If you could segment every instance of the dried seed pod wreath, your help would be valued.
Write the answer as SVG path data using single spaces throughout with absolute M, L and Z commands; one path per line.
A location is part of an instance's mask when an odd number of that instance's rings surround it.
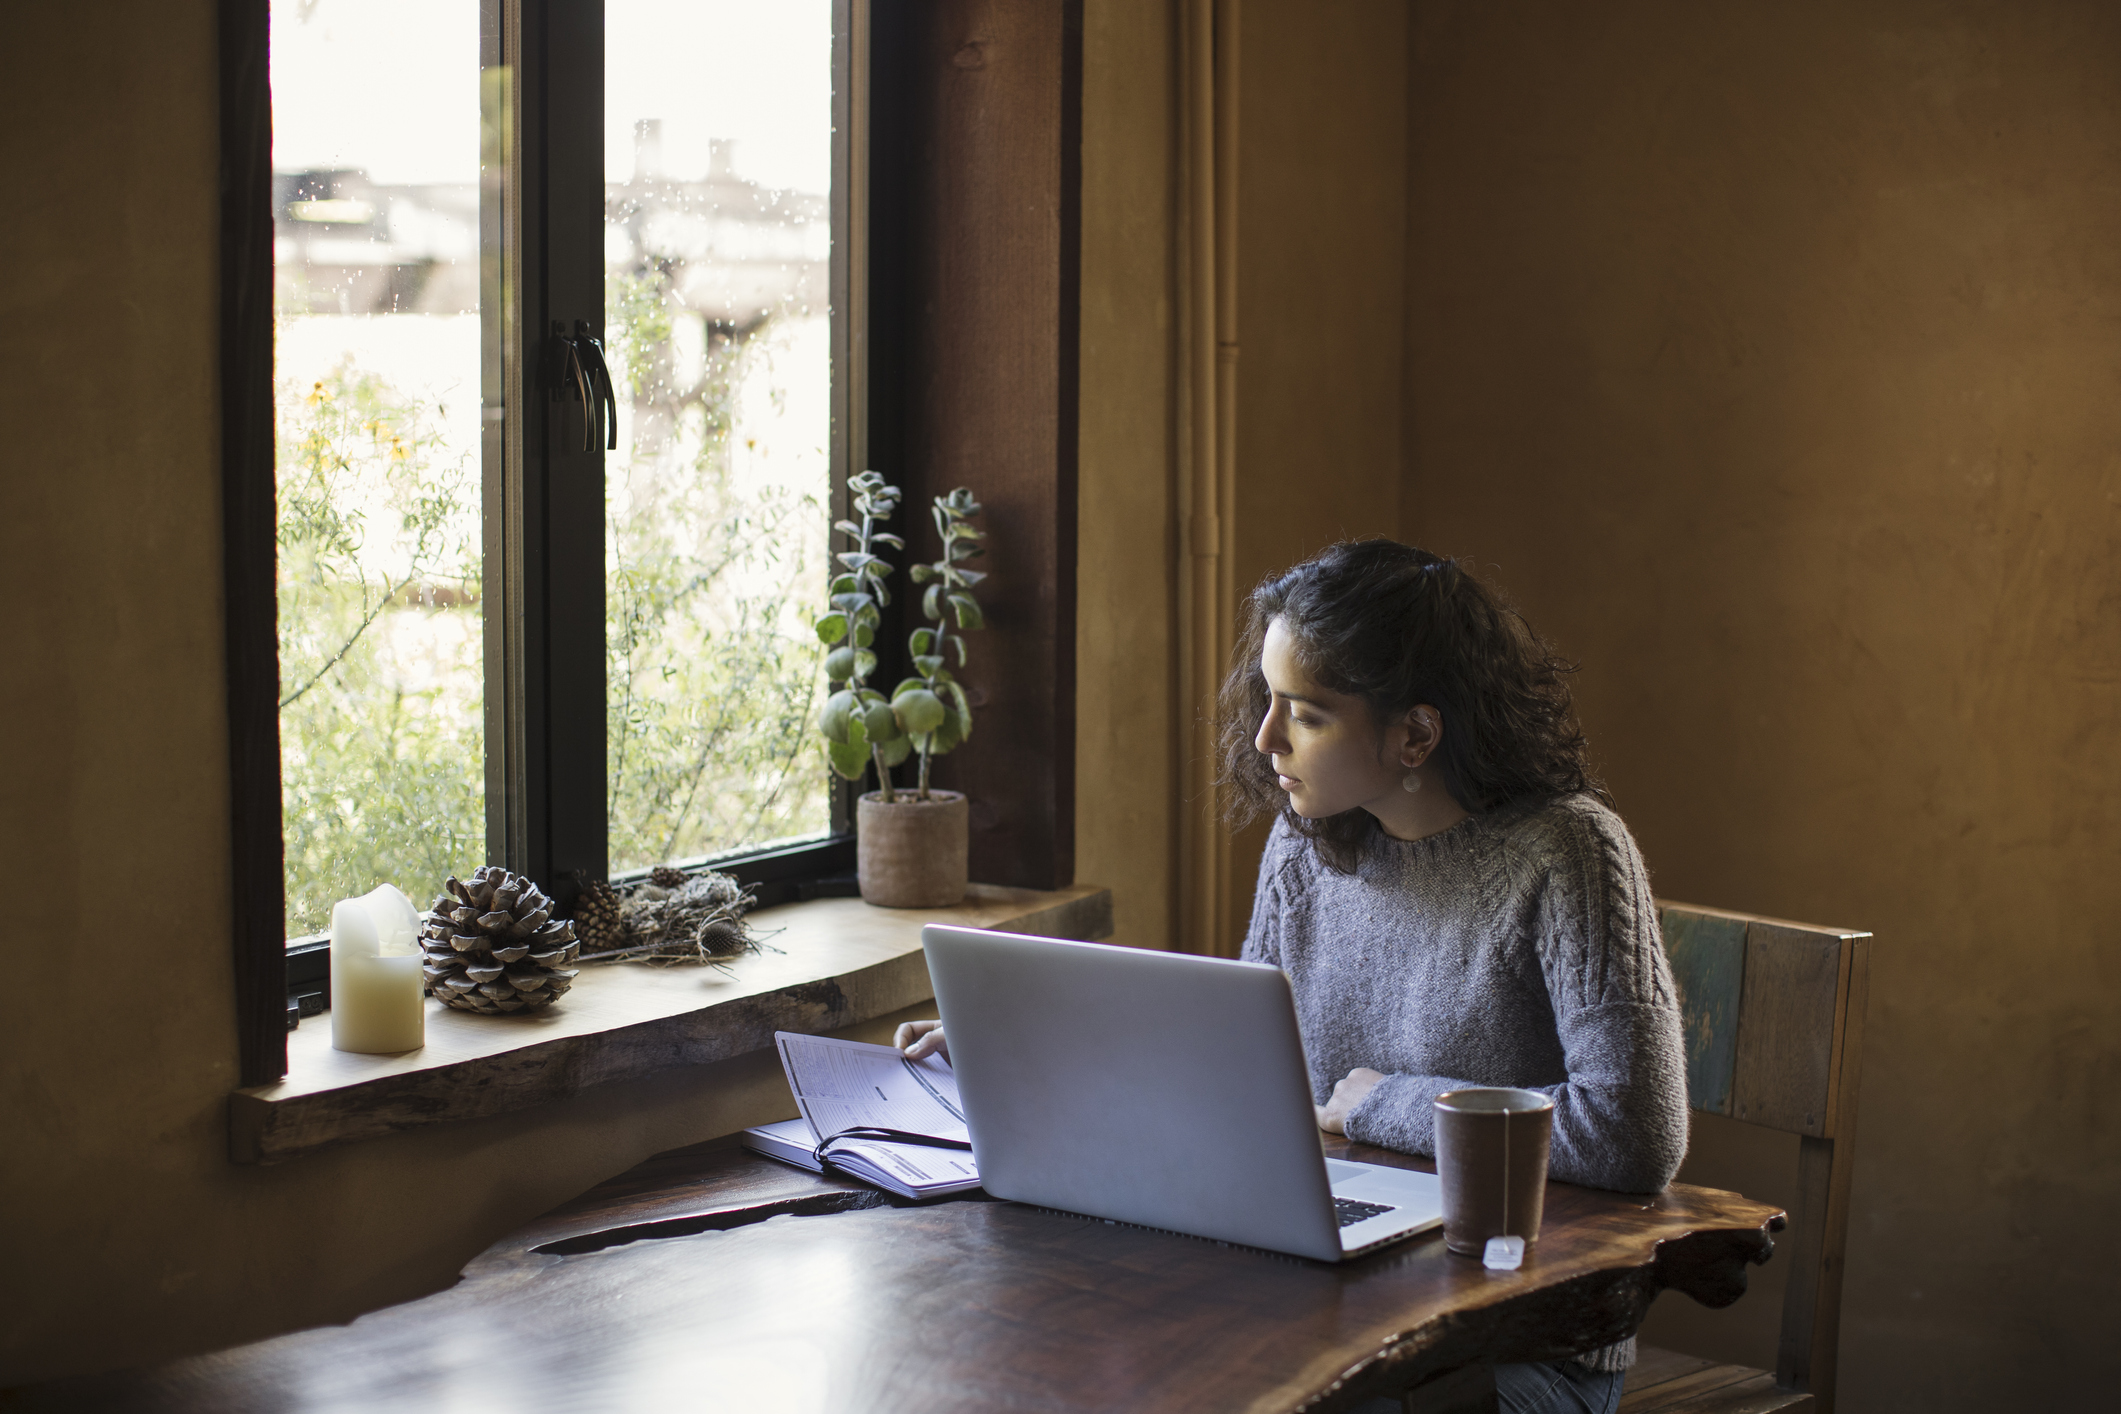
M 648 879 L 620 886 L 592 885 L 599 910 L 616 901 L 616 922 L 598 927 L 594 936 L 605 946 L 577 957 L 578 963 L 636 961 L 662 965 L 707 963 L 718 966 L 741 954 L 763 950 L 742 917 L 756 902 L 751 890 L 728 876 L 710 871 L 691 874 L 666 867 L 655 869 Z

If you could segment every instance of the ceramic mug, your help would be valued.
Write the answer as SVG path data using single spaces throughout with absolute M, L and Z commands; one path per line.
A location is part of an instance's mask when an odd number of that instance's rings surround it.
M 1435 1155 L 1443 1192 L 1446 1246 L 1453 1252 L 1482 1257 L 1491 1237 L 1518 1237 L 1528 1248 L 1537 1238 L 1542 1215 L 1553 1115 L 1553 1100 L 1535 1091 L 1501 1087 L 1476 1087 L 1447 1092 L 1435 1099 Z

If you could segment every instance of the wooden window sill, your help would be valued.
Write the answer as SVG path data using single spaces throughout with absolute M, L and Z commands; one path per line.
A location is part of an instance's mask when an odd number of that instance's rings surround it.
M 476 1016 L 428 1001 L 426 1046 L 398 1055 L 362 1055 L 332 1050 L 329 1014 L 313 1017 L 288 1037 L 288 1075 L 277 1083 L 238 1090 L 231 1097 L 231 1158 L 242 1164 L 272 1164 L 333 1144 L 431 1124 L 503 1114 L 571 1096 L 595 1084 L 640 1078 L 675 1067 L 720 1061 L 769 1047 L 775 1030 L 821 1033 L 856 1025 L 933 998 L 919 932 L 930 921 L 1083 939 L 1109 936 L 1113 914 L 1110 890 L 1084 885 L 1050 892 L 975 884 L 963 904 L 939 910 L 883 910 L 854 899 L 822 899 L 782 905 L 751 915 L 758 932 L 774 950 L 737 959 L 724 970 L 707 967 L 660 968 L 624 963 L 587 967 L 566 998 L 548 1009 L 505 1017 Z

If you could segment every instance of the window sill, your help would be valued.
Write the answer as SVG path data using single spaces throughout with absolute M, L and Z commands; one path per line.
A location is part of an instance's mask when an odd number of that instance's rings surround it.
M 975 884 L 963 904 L 939 910 L 883 910 L 854 899 L 820 899 L 763 909 L 751 917 L 775 951 L 736 959 L 726 970 L 613 964 L 586 968 L 566 999 L 548 1009 L 509 1017 L 482 1017 L 428 1002 L 426 1046 L 398 1055 L 360 1055 L 331 1049 L 329 1014 L 315 1017 L 288 1037 L 288 1076 L 276 1083 L 237 1091 L 230 1097 L 231 1158 L 245 1164 L 276 1164 L 325 1146 L 443 1122 L 493 1116 L 572 1096 L 595 1084 L 641 1078 L 679 1066 L 716 1062 L 772 1046 L 775 1030 L 821 1033 L 851 1026 L 933 998 L 919 936 L 924 923 L 940 922 L 1075 939 L 1109 936 L 1112 918 L 1110 890 L 1084 885 L 1048 892 Z

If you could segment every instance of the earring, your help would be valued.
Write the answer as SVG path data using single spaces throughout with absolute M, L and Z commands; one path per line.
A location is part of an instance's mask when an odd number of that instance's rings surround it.
M 1402 780 L 1402 788 L 1410 794 L 1419 792 L 1422 787 L 1421 779 L 1418 770 L 1409 768 Z

